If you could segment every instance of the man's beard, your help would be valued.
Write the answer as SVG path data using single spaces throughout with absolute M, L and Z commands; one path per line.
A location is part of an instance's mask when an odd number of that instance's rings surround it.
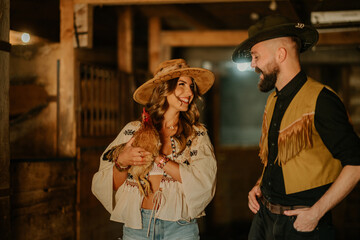
M 279 71 L 278 67 L 274 67 L 272 71 L 270 73 L 266 74 L 260 69 L 257 67 L 256 66 L 255 71 L 260 74 L 262 73 L 263 75 L 263 79 L 259 81 L 258 86 L 259 90 L 263 92 L 268 92 L 273 89 L 274 89 L 277 79 L 277 76 L 279 72 Z

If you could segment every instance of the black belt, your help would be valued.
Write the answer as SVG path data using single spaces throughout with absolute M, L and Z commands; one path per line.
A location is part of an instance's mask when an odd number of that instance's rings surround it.
M 278 214 L 280 215 L 284 214 L 284 211 L 298 209 L 305 208 L 309 208 L 309 206 L 300 206 L 302 205 L 294 206 L 285 206 L 278 204 L 273 204 L 269 202 L 266 198 L 262 196 L 259 199 L 262 203 L 270 212 L 274 214 Z

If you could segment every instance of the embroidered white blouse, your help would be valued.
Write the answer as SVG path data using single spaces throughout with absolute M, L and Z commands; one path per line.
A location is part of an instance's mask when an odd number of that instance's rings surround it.
M 179 167 L 182 183 L 176 181 L 169 175 L 163 176 L 160 185 L 162 191 L 159 209 L 154 213 L 156 218 L 169 221 L 188 220 L 200 217 L 205 215 L 204 209 L 212 199 L 215 193 L 217 167 L 212 145 L 204 127 L 195 127 L 196 133 L 194 138 L 188 141 L 185 150 L 176 157 L 175 161 L 179 163 Z M 136 229 L 142 229 L 141 208 L 143 197 L 140 193 L 137 184 L 129 175 L 123 184 L 119 187 L 117 191 L 113 191 L 113 162 L 107 160 L 103 160 L 103 156 L 111 147 L 125 143 L 129 141 L 133 135 L 139 128 L 141 123 L 138 120 L 127 124 L 121 131 L 114 141 L 109 145 L 100 158 L 100 167 L 93 177 L 92 184 L 92 192 L 111 215 L 110 220 L 124 223 L 128 227 Z M 177 151 L 178 146 L 175 144 Z M 172 159 L 171 155 L 167 156 Z

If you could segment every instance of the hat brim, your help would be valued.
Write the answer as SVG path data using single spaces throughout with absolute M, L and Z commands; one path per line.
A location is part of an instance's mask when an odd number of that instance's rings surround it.
M 192 77 L 196 83 L 199 94 L 202 95 L 206 93 L 210 89 L 214 82 L 215 78 L 214 74 L 210 71 L 206 69 L 200 68 L 183 68 L 185 69 L 180 69 L 172 71 L 159 77 L 155 77 L 147 81 L 139 87 L 136 90 L 133 95 L 133 99 L 138 103 L 144 105 L 149 102 L 151 96 L 154 88 L 161 83 L 181 76 L 185 76 Z
M 233 53 L 232 58 L 234 62 L 251 62 L 251 48 L 256 44 L 260 42 L 276 38 L 283 37 L 293 37 L 291 36 L 298 37 L 301 41 L 301 47 L 300 52 L 303 52 L 315 45 L 317 43 L 319 36 L 317 30 L 311 26 L 305 25 L 299 27 L 295 24 L 291 23 L 292 24 L 284 24 L 272 27 L 265 30 L 254 35 L 254 36 L 250 37 L 237 46 Z

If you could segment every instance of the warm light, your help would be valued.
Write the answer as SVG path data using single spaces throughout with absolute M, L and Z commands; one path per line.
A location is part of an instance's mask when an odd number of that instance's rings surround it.
M 250 62 L 247 62 L 243 63 L 238 63 L 237 65 L 237 69 L 242 72 L 245 71 L 251 70 Z
M 273 11 L 275 11 L 277 9 L 277 5 L 275 0 L 272 0 L 270 4 L 269 5 L 269 9 Z
M 202 63 L 202 67 L 209 70 L 212 70 L 213 66 L 211 62 L 209 61 L 205 61 Z
M 28 43 L 30 40 L 30 34 L 26 33 L 24 33 L 21 35 L 21 39 L 23 43 Z

